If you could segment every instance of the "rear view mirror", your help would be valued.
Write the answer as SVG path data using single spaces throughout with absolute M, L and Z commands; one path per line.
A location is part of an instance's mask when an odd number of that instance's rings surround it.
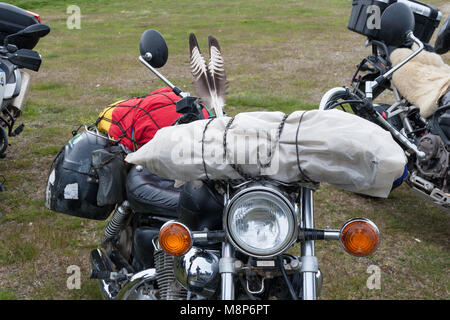
M 146 30 L 142 35 L 140 39 L 140 54 L 152 67 L 157 68 L 164 66 L 167 61 L 168 57 L 168 48 L 165 40 L 159 32 L 155 30 Z
M 447 18 L 442 26 L 439 31 L 437 37 L 435 44 L 435 52 L 439 54 L 443 54 L 447 53 L 450 49 L 450 16 Z
M 50 32 L 50 28 L 48 25 L 42 24 L 33 24 L 21 30 L 16 33 L 8 35 L 5 37 L 3 43 L 5 47 L 9 44 L 9 40 L 12 38 L 20 37 L 25 38 L 35 39 L 36 41 L 33 46 L 37 43 L 38 39 L 45 36 Z
M 20 31 L 15 34 L 14 35 L 14 36 L 33 37 L 38 37 L 40 38 L 45 36 L 50 32 L 50 28 L 48 25 L 42 24 L 33 24 Z
M 380 32 L 379 36 L 387 45 L 392 46 L 399 46 L 403 44 L 406 40 L 408 34 L 414 30 L 415 25 L 415 21 L 414 16 L 410 8 L 405 4 L 400 2 L 396 2 L 385 9 L 381 17 Z

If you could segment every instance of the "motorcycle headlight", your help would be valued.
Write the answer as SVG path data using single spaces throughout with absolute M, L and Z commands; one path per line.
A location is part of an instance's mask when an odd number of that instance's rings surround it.
M 239 250 L 251 256 L 258 257 L 271 257 L 279 254 L 289 248 L 296 239 L 298 231 L 297 220 L 293 207 L 287 199 L 278 191 L 263 187 L 253 187 L 242 191 L 232 198 L 229 203 L 224 218 L 224 225 L 230 240 Z

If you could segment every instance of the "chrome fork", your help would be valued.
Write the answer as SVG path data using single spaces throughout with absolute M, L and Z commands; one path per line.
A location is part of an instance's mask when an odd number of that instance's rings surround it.
M 316 275 L 319 271 L 317 258 L 315 256 L 314 243 L 313 239 L 302 243 L 301 248 L 301 258 L 302 264 L 301 271 L 303 275 L 303 300 L 315 300 L 317 296 L 316 285 Z M 301 227 L 307 229 L 314 229 L 314 217 L 313 194 L 313 190 L 303 187 L 302 186 L 301 193 Z
M 303 294 L 302 298 L 305 300 L 315 300 L 317 296 L 316 280 L 316 276 L 319 271 L 317 258 L 315 257 L 314 244 L 314 240 L 302 242 L 301 251 L 301 258 L 302 264 L 301 271 L 303 275 Z M 221 300 L 233 300 L 235 291 L 233 277 L 235 271 L 234 268 L 234 250 L 231 244 L 225 241 L 222 245 L 222 257 L 219 263 L 219 271 L 221 275 Z M 301 188 L 301 228 L 314 229 L 314 218 L 313 195 L 313 190 L 303 187 Z
M 234 293 L 235 293 L 233 276 L 234 272 L 234 250 L 231 244 L 225 241 L 222 245 L 222 257 L 219 262 L 219 271 L 221 275 L 221 300 L 234 300 Z

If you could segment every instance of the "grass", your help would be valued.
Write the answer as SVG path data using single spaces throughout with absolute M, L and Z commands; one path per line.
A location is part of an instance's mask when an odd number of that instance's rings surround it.
M 169 61 L 160 71 L 183 90 L 194 92 L 188 67 L 188 33 L 195 32 L 202 48 L 207 48 L 207 36 L 211 34 L 219 39 L 224 54 L 229 84 L 227 109 L 230 114 L 246 111 L 265 110 L 291 112 L 295 110 L 316 108 L 322 95 L 330 88 L 348 84 L 357 64 L 371 50 L 364 47 L 365 38 L 346 29 L 352 2 L 339 0 L 225 1 L 154 1 L 81 0 L 75 2 L 82 10 L 81 30 L 69 30 L 66 26 L 66 7 L 75 3 L 70 0 L 18 0 L 11 3 L 41 14 L 42 23 L 48 23 L 53 31 L 36 46 L 43 58 L 41 70 L 33 76 L 23 116 L 19 121 L 25 123 L 25 132 L 11 140 L 7 158 L 0 161 L 0 174 L 6 177 L 6 191 L 0 194 L 0 299 L 100 299 L 97 282 L 89 280 L 89 252 L 99 244 L 106 222 L 89 221 L 48 211 L 44 206 L 44 191 L 49 168 L 55 155 L 79 125 L 93 123 L 103 108 L 114 101 L 143 95 L 163 85 L 137 61 L 139 37 L 144 30 L 150 28 L 159 30 L 165 36 L 169 49 Z M 372 220 L 380 227 L 382 240 L 378 251 L 370 257 L 360 259 L 347 255 L 336 242 L 316 242 L 316 251 L 324 278 L 322 299 L 449 299 L 449 215 L 410 194 L 406 186 L 399 187 L 388 199 L 365 198 L 324 184 L 315 194 L 316 226 L 338 228 L 348 219 L 362 215 Z M 67 268 L 71 265 L 79 265 L 82 278 L 80 290 L 67 290 Z M 377 265 L 381 271 L 381 290 L 369 290 L 366 286 L 369 265 Z M 450 8 L 443 0 L 426 1 L 440 8 L 448 15 Z

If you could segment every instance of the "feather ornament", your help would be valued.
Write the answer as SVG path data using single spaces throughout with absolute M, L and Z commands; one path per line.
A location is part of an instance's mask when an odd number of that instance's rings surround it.
M 209 64 L 206 64 L 205 58 L 202 55 L 195 35 L 191 33 L 189 38 L 190 48 L 190 68 L 194 79 L 193 83 L 196 89 L 196 93 L 201 99 L 202 103 L 213 108 L 217 117 L 223 116 L 223 108 L 225 105 L 225 95 L 227 86 L 224 62 L 219 44 L 216 38 L 209 36 L 208 38 L 210 53 L 210 57 Z

